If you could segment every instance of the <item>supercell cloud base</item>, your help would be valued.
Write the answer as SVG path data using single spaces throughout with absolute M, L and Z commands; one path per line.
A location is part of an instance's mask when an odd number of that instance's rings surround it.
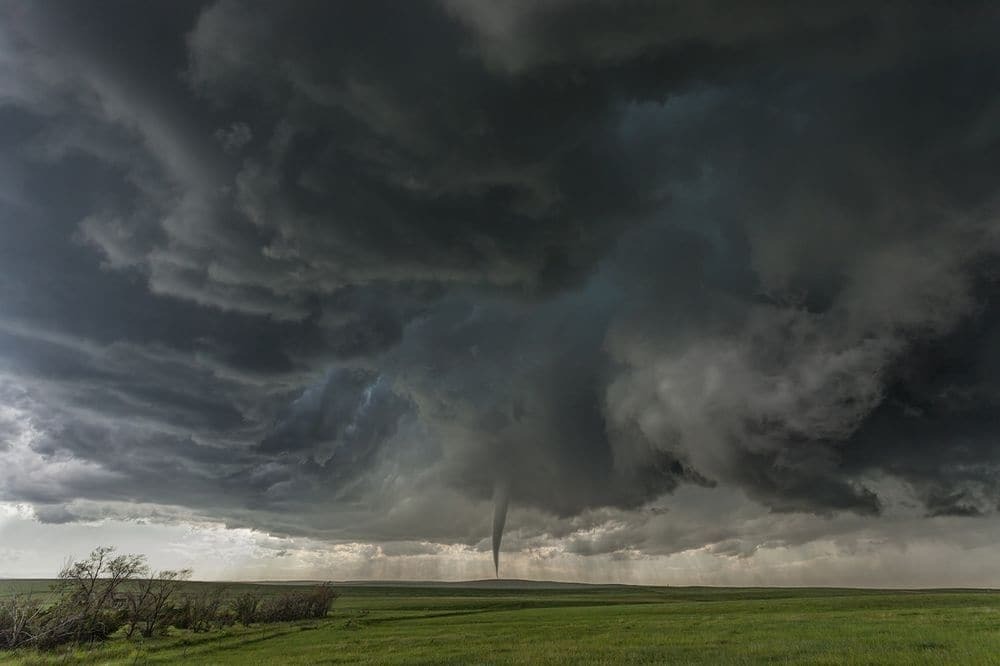
M 1000 354 L 998 175 L 1000 171 L 1000 12 L 989 3 L 840 4 L 820 9 L 772 2 L 437 1 L 393 2 L 0 2 L 0 576 L 50 576 L 64 560 L 105 542 L 148 554 L 156 567 L 191 566 L 201 578 L 464 579 L 493 577 L 497 542 L 500 576 L 629 583 L 990 586 L 1000 577 Z

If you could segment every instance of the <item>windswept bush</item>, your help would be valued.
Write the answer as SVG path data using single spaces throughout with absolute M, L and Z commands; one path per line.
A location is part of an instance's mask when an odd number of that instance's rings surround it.
M 44 609 L 39 599 L 23 594 L 17 594 L 5 599 L 0 599 L 0 648 L 12 649 L 33 643 L 39 635 Z
M 184 581 L 190 577 L 191 569 L 179 570 L 181 571 L 166 570 L 153 574 L 141 581 L 137 581 L 127 588 L 122 597 L 126 608 L 128 623 L 126 637 L 131 637 L 138 628 L 143 637 L 151 637 L 156 633 L 165 630 L 169 623 L 173 609 L 172 599 Z
M 66 644 L 82 644 L 105 640 L 120 629 L 127 639 L 137 632 L 144 637 L 151 637 L 171 626 L 196 632 L 204 632 L 238 623 L 245 624 L 324 618 L 338 595 L 329 583 L 267 597 L 251 590 L 228 600 L 225 586 L 198 586 L 185 595 L 182 587 L 191 570 L 151 572 L 143 555 L 115 555 L 113 548 L 102 547 L 94 550 L 87 558 L 64 566 L 53 589 L 54 598 L 46 600 L 20 594 L 0 599 L 0 650 L 27 647 L 49 649 Z
M 45 608 L 40 617 L 39 630 L 31 645 L 43 649 L 53 648 L 68 643 L 78 644 L 99 642 L 105 640 L 125 623 L 125 614 L 123 610 L 111 607 L 82 607 L 64 599 L 55 605 Z
M 60 581 L 55 589 L 62 594 L 60 600 L 46 611 L 47 623 L 53 627 L 47 635 L 53 646 L 65 642 L 83 643 L 103 640 L 126 623 L 127 614 L 124 601 L 119 591 L 132 579 L 149 572 L 143 555 L 128 554 L 115 556 L 113 547 L 101 547 L 94 550 L 86 559 L 67 564 L 59 574 Z
M 114 548 L 103 547 L 94 550 L 86 559 L 67 564 L 59 574 L 59 581 L 54 587 L 55 601 L 46 603 L 26 595 L 16 595 L 0 602 L 0 647 L 11 648 L 29 646 L 45 649 L 68 643 L 78 644 L 103 640 L 119 629 L 126 621 L 126 613 L 120 594 L 121 588 L 135 576 L 146 572 L 145 558 L 140 555 L 114 555 Z
M 236 597 L 232 604 L 232 607 L 238 622 L 244 626 L 248 626 L 258 621 L 258 613 L 260 606 L 262 597 L 259 593 L 247 591 Z
M 215 628 L 220 628 L 233 624 L 236 618 L 230 609 L 225 605 L 224 586 L 212 586 L 198 592 L 185 595 L 180 605 L 171 613 L 169 623 L 176 627 L 196 632 L 205 632 Z
M 321 618 L 326 617 L 334 600 L 339 596 L 328 583 L 304 590 L 277 595 L 264 600 L 261 604 L 257 617 L 258 622 L 274 622 Z
M 120 628 L 124 622 L 124 612 L 114 607 L 83 606 L 69 598 L 61 598 L 54 603 L 46 605 L 39 600 L 25 595 L 16 595 L 0 602 L 0 648 L 9 649 L 24 647 L 47 649 L 69 643 L 80 643 L 102 641 Z
M 332 604 L 338 595 L 329 583 L 297 591 L 266 597 L 255 591 L 247 591 L 233 598 L 228 605 L 224 603 L 223 587 L 211 588 L 200 593 L 186 596 L 171 619 L 172 624 L 176 627 L 193 631 L 207 631 L 212 628 L 222 627 L 238 622 L 245 626 L 257 623 L 269 623 L 321 618 L 327 615 Z

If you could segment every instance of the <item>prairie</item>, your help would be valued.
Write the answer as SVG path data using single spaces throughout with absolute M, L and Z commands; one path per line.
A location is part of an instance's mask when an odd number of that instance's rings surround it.
M 351 663 L 385 664 L 670 663 L 699 664 L 805 663 L 834 664 L 951 663 L 1000 664 L 1000 592 L 978 590 L 863 590 L 820 588 L 673 588 L 616 586 L 551 586 L 511 581 L 439 586 L 401 585 L 338 585 L 340 595 L 328 617 L 318 620 L 230 628 L 202 633 L 173 630 L 163 637 L 130 641 L 118 636 L 103 644 L 44 653 L 32 651 L 0 652 L 0 663 L 23 664 L 282 664 Z M 44 595 L 49 581 L 0 581 L 0 595 L 29 590 Z M 288 590 L 292 585 L 235 583 L 226 586 L 231 595 L 252 588 L 267 594 Z M 187 583 L 191 589 L 208 583 Z

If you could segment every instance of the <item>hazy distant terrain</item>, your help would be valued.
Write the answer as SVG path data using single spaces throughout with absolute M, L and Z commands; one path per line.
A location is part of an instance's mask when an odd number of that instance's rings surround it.
M 339 584 L 341 595 L 327 619 L 227 629 L 199 634 L 174 630 L 167 636 L 136 643 L 115 638 L 103 646 L 51 653 L 0 653 L 1 663 L 24 664 L 100 663 L 115 664 L 176 663 L 220 664 L 409 663 L 494 663 L 813 663 L 836 664 L 909 663 L 998 663 L 1000 659 L 1000 592 L 975 590 L 891 591 L 820 588 L 667 588 L 577 585 L 528 581 L 474 581 L 463 583 Z M 1 581 L 0 594 L 10 593 L 8 586 L 45 591 L 48 581 Z M 231 584 L 232 594 L 253 587 L 275 595 L 289 584 Z M 194 588 L 208 583 L 188 583 Z
M 597 584 L 555 581 L 542 581 L 515 579 L 484 579 L 479 580 L 448 582 L 432 581 L 346 581 L 341 584 L 348 586 L 416 588 L 490 589 L 526 590 L 535 589 L 555 590 L 582 589 L 605 589 L 628 588 L 633 586 L 610 584 Z

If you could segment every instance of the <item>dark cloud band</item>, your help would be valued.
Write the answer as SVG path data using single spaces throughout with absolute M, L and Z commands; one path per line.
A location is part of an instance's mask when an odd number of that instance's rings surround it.
M 915 501 L 924 515 L 982 516 L 997 511 L 995 300 L 1000 55 L 994 42 L 999 13 L 987 3 L 951 8 L 935 3 L 815 9 L 776 3 L 295 2 L 101 3 L 99 12 L 67 2 L 0 4 L 0 389 L 13 405 L 0 415 L 0 451 L 33 477 L 0 478 L 0 499 L 35 502 L 48 521 L 72 521 L 71 501 L 141 502 L 187 507 L 237 525 L 326 538 L 481 543 L 490 518 L 479 510 L 503 487 L 501 502 L 543 515 L 533 533 L 557 535 L 584 518 L 608 510 L 623 524 L 577 552 L 681 547 L 675 534 L 641 532 L 656 501 L 686 487 L 744 494 L 776 512 L 892 518 L 893 506 Z M 707 536 L 722 551 L 742 526 L 732 523 Z

